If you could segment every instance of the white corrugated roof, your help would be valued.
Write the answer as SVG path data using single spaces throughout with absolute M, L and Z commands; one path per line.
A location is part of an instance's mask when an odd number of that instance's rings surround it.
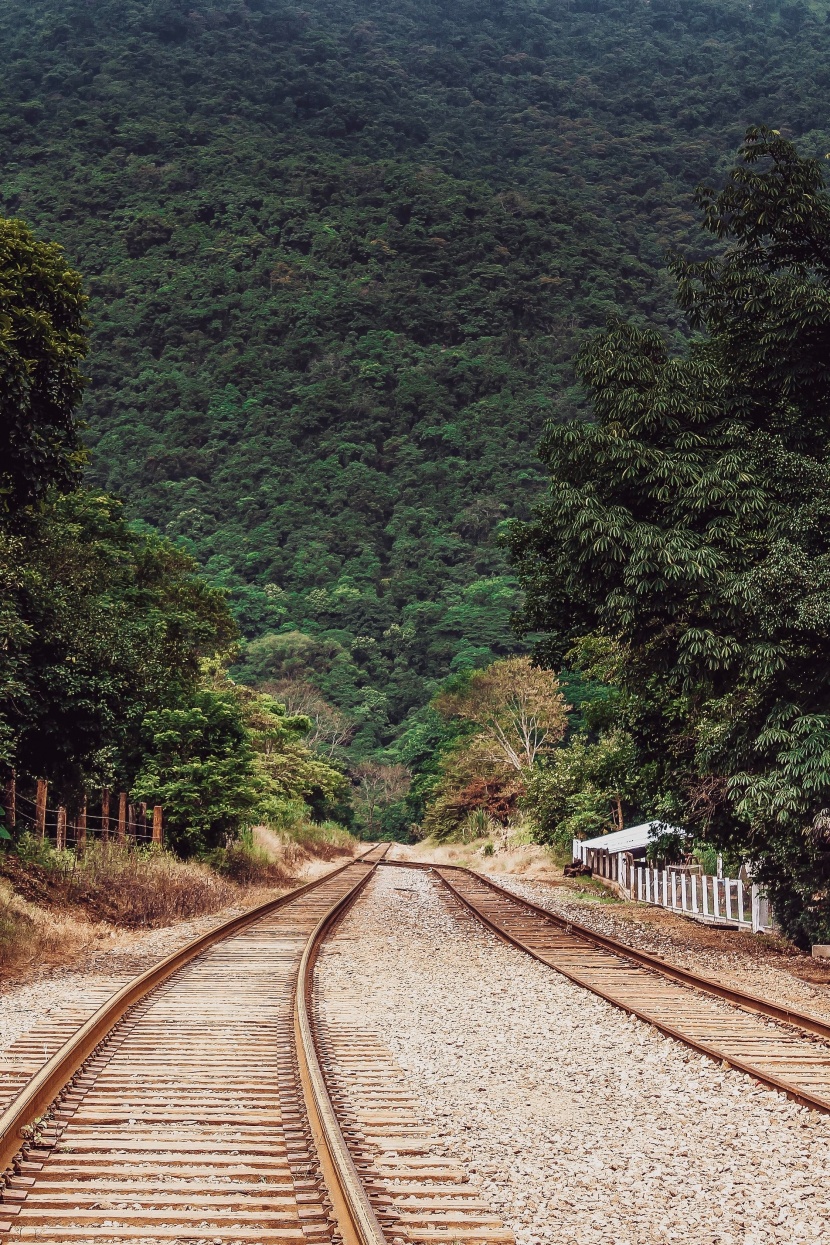
M 676 829 L 658 821 L 653 821 L 626 828 L 622 830 L 581 842 L 580 846 L 584 848 L 601 849 L 613 853 L 638 850 L 648 846 L 651 836 L 651 829 L 660 827 L 670 831 Z

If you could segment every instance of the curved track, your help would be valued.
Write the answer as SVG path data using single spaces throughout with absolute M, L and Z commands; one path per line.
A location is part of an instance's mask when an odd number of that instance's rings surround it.
M 518 897 L 483 876 L 459 866 L 434 866 L 405 862 L 388 862 L 388 866 L 427 869 L 439 877 L 455 898 L 498 935 L 585 988 L 710 1057 L 742 1071 L 811 1108 L 830 1113 L 830 1022 L 716 982 L 588 929 Z
M 0 1118 L 0 1171 L 10 1163 L 0 1208 L 0 1229 L 10 1240 L 188 1242 L 344 1242 L 348 1245 L 381 1245 L 385 1240 L 343 1139 L 318 1063 L 307 1010 L 314 951 L 330 927 L 361 890 L 386 848 L 376 848 L 324 878 L 220 926 L 128 984 L 103 1006 L 34 1075 Z
M 360 892 L 385 853 L 380 847 L 313 883 L 225 923 L 129 983 L 95 1012 L 32 1076 L 0 1118 L 0 1170 L 11 1164 L 2 1193 L 0 1231 L 12 1240 L 170 1243 L 281 1242 L 287 1245 L 384 1245 L 390 1238 L 417 1241 L 510 1242 L 514 1236 L 488 1209 L 449 1158 L 436 1156 L 405 1092 L 401 1075 L 351 1020 L 341 1032 L 314 1018 L 312 992 L 315 957 L 328 933 Z M 609 1001 L 712 1057 L 727 1062 L 809 1106 L 830 1112 L 830 1023 L 700 977 L 565 920 L 464 868 L 390 863 L 431 870 L 459 902 L 501 937 Z

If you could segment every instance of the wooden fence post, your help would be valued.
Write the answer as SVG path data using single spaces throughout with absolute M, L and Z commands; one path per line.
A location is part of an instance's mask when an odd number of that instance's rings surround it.
M 109 836 L 110 810 L 110 790 L 104 787 L 101 794 L 101 837 L 103 842 L 108 842 Z
M 35 815 L 35 829 L 37 838 L 43 840 L 45 836 L 47 796 L 47 784 L 45 780 L 39 778 L 37 785 Z
M 162 846 L 163 842 L 163 828 L 162 821 L 163 813 L 162 806 L 156 805 L 153 809 L 152 836 L 152 841 L 154 845 Z
M 14 831 L 16 824 L 16 786 L 15 773 L 13 770 L 5 786 L 5 793 L 4 804 L 6 817 L 5 828 L 10 832 Z
M 119 795 L 119 804 L 117 830 L 117 839 L 120 844 L 126 843 L 127 815 L 127 793 L 122 791 Z
M 62 850 L 66 848 L 66 840 L 67 818 L 66 808 L 63 806 L 59 806 L 57 812 L 56 846 L 57 850 Z
M 87 797 L 85 792 L 76 823 L 76 851 L 80 856 L 85 852 L 87 844 Z

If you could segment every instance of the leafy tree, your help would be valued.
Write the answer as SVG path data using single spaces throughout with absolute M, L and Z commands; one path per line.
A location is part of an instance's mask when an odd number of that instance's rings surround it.
M 593 420 L 552 427 L 542 450 L 552 477 L 550 494 L 532 523 L 515 525 L 509 542 L 528 595 L 523 625 L 548 632 L 541 649 L 555 662 L 576 639 L 594 633 L 614 644 L 634 738 L 657 776 L 658 810 L 695 828 L 702 837 L 742 851 L 770 891 L 786 930 L 803 943 L 830 937 L 830 847 L 822 827 L 829 801 L 826 755 L 830 669 L 827 663 L 830 487 L 830 374 L 830 204 L 819 167 L 773 131 L 750 130 L 724 191 L 700 191 L 705 227 L 726 245 L 720 257 L 697 263 L 675 261 L 680 306 L 705 333 L 680 357 L 673 357 L 657 333 L 617 322 L 583 351 L 579 368 L 593 398 Z
M 310 725 L 304 738 L 309 747 L 331 758 L 346 746 L 355 733 L 355 724 L 344 714 L 324 699 L 312 684 L 301 680 L 284 680 L 279 682 L 262 684 L 262 689 L 283 705 L 289 715 L 302 715 L 308 718 Z
M 566 746 L 555 750 L 543 766 L 538 766 L 527 783 L 527 791 L 521 802 L 530 814 L 537 828 L 537 841 L 569 847 L 572 839 L 590 837 L 624 828 L 625 810 L 630 808 L 637 794 L 639 778 L 634 742 L 625 732 L 618 730 L 603 735 L 596 743 L 591 743 L 583 736 L 576 736 Z
M 5 746 L 7 764 L 16 767 L 20 776 L 46 777 L 69 797 L 88 784 L 107 784 L 114 776 L 128 783 L 141 766 L 143 717 L 152 710 L 180 707 L 198 684 L 200 658 L 226 648 L 236 632 L 223 596 L 200 579 L 192 559 L 155 535 L 138 533 L 125 521 L 119 501 L 83 490 L 50 499 L 14 537 L 0 538 L 0 570 L 7 588 L 0 623 L 4 631 L 5 659 L 0 667 L 0 745 Z
M 232 696 L 206 688 L 197 693 L 190 704 L 180 708 L 161 709 L 146 714 L 142 724 L 146 748 L 144 764 L 133 786 L 133 796 L 138 799 L 164 806 L 168 841 L 175 851 L 187 856 L 208 848 L 221 846 L 252 818 L 261 798 L 252 740 L 240 708 Z
M 469 738 L 473 732 L 471 724 L 460 719 L 447 719 L 431 704 L 415 713 L 397 742 L 392 755 L 400 758 L 413 776 L 406 799 L 407 825 L 417 825 L 422 822 L 429 805 L 444 782 L 444 768 L 448 757 L 460 740 Z
M 401 802 L 409 790 L 410 776 L 406 767 L 401 764 L 385 764 L 367 760 L 360 763 L 354 767 L 354 777 L 356 781 L 356 798 L 359 809 L 363 817 L 366 835 L 371 838 L 377 835 L 382 816 L 391 806 Z
M 85 456 L 80 440 L 77 413 L 85 382 L 79 368 L 87 350 L 85 310 L 87 301 L 81 287 L 81 277 L 68 266 L 58 245 L 38 241 L 23 221 L 0 219 L 0 521 L 40 500 L 51 487 L 65 491 L 77 482 Z
M 318 754 L 315 748 L 315 723 L 311 716 L 288 706 L 272 696 L 227 682 L 243 712 L 255 752 L 264 795 L 258 815 L 271 824 L 279 826 L 287 809 L 299 805 L 307 816 L 319 821 L 335 815 L 339 804 L 349 792 L 348 779 L 342 771 Z
M 231 681 L 220 660 L 203 662 L 201 685 L 182 707 L 149 713 L 143 718 L 144 762 L 133 788 L 133 797 L 164 805 L 169 836 L 175 849 L 186 855 L 222 847 L 249 826 L 261 821 L 281 830 L 299 817 L 321 821 L 332 815 L 350 787 L 345 775 L 314 753 L 306 741 L 312 723 L 306 715 L 286 713 L 286 707 L 271 697 Z
M 425 722 L 407 735 L 403 753 L 413 761 L 419 815 L 425 833 L 439 839 L 455 837 L 472 814 L 481 814 L 481 822 L 506 823 L 514 813 L 534 767 L 561 742 L 567 727 L 567 709 L 554 675 L 532 666 L 529 657 L 513 657 L 450 678 L 435 698 Z
M 479 748 L 496 766 L 521 773 L 533 766 L 538 757 L 560 742 L 567 728 L 567 709 L 555 677 L 547 671 L 534 667 L 528 657 L 517 656 L 493 663 L 483 670 L 474 672 L 461 689 L 440 693 L 435 703 L 437 710 L 447 716 L 458 716 L 472 723 L 478 730 Z

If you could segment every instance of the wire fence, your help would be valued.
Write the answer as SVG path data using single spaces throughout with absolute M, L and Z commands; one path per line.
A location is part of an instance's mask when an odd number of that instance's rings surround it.
M 104 789 L 94 797 L 83 795 L 71 811 L 66 806 L 51 807 L 48 801 L 48 784 L 44 781 L 38 781 L 33 797 L 18 789 L 14 778 L 5 783 L 5 827 L 17 836 L 28 831 L 36 839 L 53 844 L 58 850 L 67 849 L 82 851 L 93 841 L 163 845 L 163 812 L 161 806 L 148 807 L 145 802 L 131 803 L 126 792 L 115 793 Z

